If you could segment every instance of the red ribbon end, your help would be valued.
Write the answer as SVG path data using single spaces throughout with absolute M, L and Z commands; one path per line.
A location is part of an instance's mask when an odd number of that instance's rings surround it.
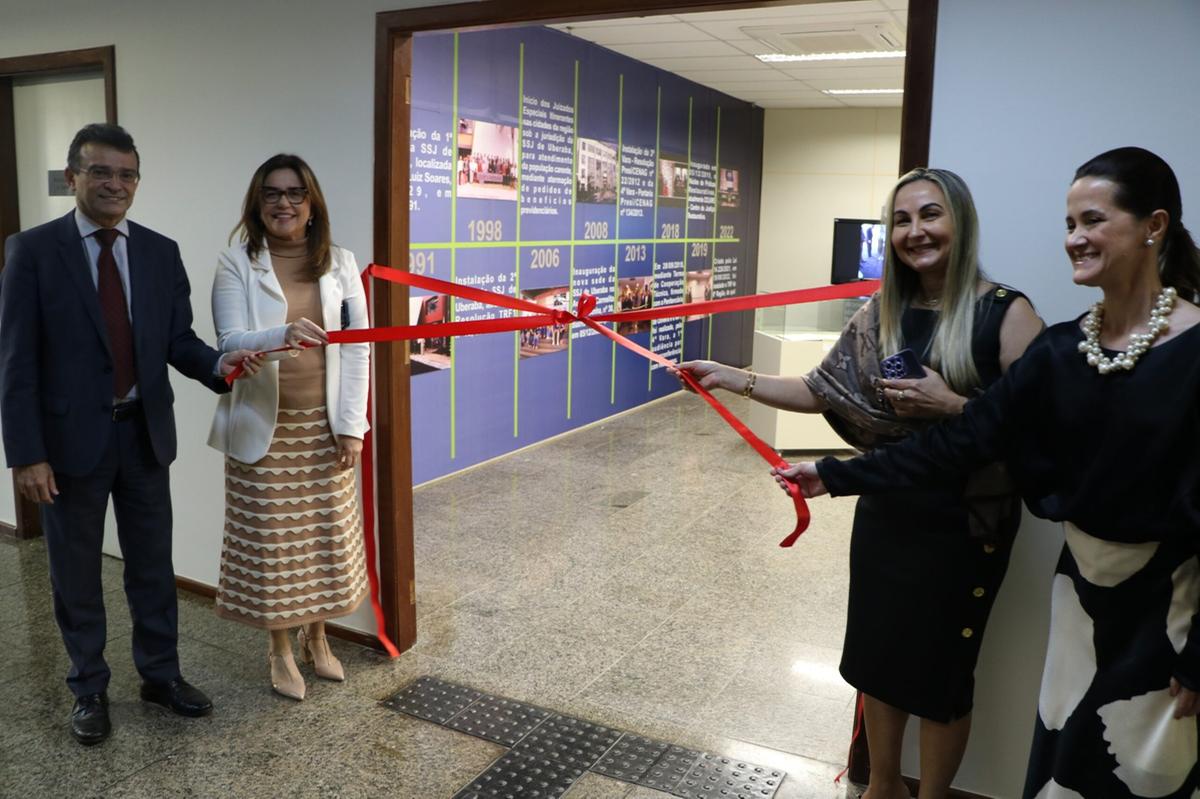
M 802 533 L 807 530 L 811 520 L 811 516 L 798 484 L 789 480 L 787 484 L 788 493 L 792 497 L 796 513 L 797 524 L 793 531 L 778 544 L 782 548 L 791 548 Z

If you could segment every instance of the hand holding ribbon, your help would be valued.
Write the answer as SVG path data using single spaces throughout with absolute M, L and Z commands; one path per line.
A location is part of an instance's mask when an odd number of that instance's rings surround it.
M 227 384 L 232 385 L 233 381 L 245 374 L 253 376 L 260 370 L 265 360 L 265 353 L 260 353 L 249 350 L 235 350 L 226 353 L 222 356 L 219 365 L 219 372 Z
M 222 372 L 229 364 L 233 364 L 224 375 L 224 379 L 227 384 L 232 386 L 235 381 L 245 375 L 256 375 L 266 360 L 267 355 L 279 352 L 298 352 L 317 345 L 301 342 L 296 346 L 287 346 L 256 352 L 248 350 L 237 350 L 226 353 L 226 360 L 222 366 Z
M 772 474 L 783 489 L 790 493 L 793 486 L 798 486 L 806 498 L 811 498 L 827 494 L 828 490 L 821 479 L 814 462 L 802 462 L 784 469 L 772 469 Z

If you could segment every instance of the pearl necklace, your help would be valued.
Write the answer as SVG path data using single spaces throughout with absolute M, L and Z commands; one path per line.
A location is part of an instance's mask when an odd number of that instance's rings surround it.
M 1111 359 L 1103 354 L 1099 341 L 1104 309 L 1103 302 L 1095 303 L 1081 324 L 1086 338 L 1078 344 L 1078 350 L 1086 355 L 1087 364 L 1096 367 L 1100 375 L 1122 369 L 1126 371 L 1132 370 L 1141 356 L 1151 347 L 1154 342 L 1169 326 L 1168 320 L 1175 303 L 1177 293 L 1174 287 L 1164 287 L 1158 295 L 1148 321 L 1149 332 L 1142 334 L 1130 334 L 1129 348 Z

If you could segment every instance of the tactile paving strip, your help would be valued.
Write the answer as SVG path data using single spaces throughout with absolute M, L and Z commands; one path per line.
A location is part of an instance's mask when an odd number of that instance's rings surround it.
M 626 732 L 613 746 L 590 770 L 594 772 L 628 782 L 635 782 L 645 775 L 666 750 L 670 744 L 638 736 Z
M 704 752 L 671 793 L 685 799 L 709 799 L 713 797 L 724 799 L 769 799 L 774 796 L 784 776 L 784 772 Z
M 540 757 L 523 755 L 511 750 L 502 756 L 467 786 L 454 795 L 453 799 L 554 799 L 563 795 L 585 773 L 585 769 Z
M 453 799 L 558 799 L 588 770 L 687 799 L 722 797 L 726 799 L 772 799 L 787 773 L 649 739 L 563 715 L 424 675 L 381 703 L 386 707 L 513 748 L 455 795 Z
M 556 714 L 532 731 L 514 747 L 512 751 L 552 759 L 578 768 L 589 769 L 608 751 L 621 735 L 620 731 L 571 717 Z
M 422 676 L 391 697 L 383 701 L 383 705 L 395 710 L 440 724 L 444 724 L 484 695 L 480 691 L 442 681 L 432 677 Z
M 702 752 L 673 745 L 670 745 L 659 758 L 642 777 L 636 780 L 636 784 L 666 792 L 673 792 L 683 778 L 692 770 L 692 766 L 700 759 Z
M 484 695 L 449 721 L 445 726 L 510 747 L 518 742 L 540 724 L 551 716 L 551 712 L 531 705 L 500 697 Z

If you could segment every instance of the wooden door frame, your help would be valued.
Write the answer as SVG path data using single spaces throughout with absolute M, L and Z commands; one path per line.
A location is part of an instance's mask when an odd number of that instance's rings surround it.
M 412 34 L 425 31 L 479 28 L 707 11 L 760 8 L 833 2 L 826 0 L 578 0 L 568 6 L 554 0 L 485 0 L 378 13 L 376 23 L 374 238 L 374 260 L 402 269 L 407 269 L 409 232 L 407 206 L 409 182 L 408 137 L 411 116 Z M 410 418 L 410 367 L 405 343 L 377 344 L 375 366 L 375 450 L 378 492 L 381 592 L 388 633 L 402 651 L 416 641 Z M 909 0 L 899 173 L 928 164 L 938 0 Z M 379 326 L 408 324 L 407 288 L 392 284 L 374 287 L 374 323 Z M 870 773 L 865 734 L 854 741 L 849 758 L 851 780 L 865 782 Z
M 4 264 L 3 244 L 7 237 L 21 230 L 19 213 L 13 84 L 15 78 L 42 77 L 100 70 L 104 80 L 106 122 L 116 124 L 117 118 L 115 68 L 115 45 L 93 48 L 0 58 L 0 270 Z M 0 533 L 23 539 L 41 536 L 40 516 L 37 505 L 20 496 L 14 480 L 13 488 L 16 516 L 15 529 L 0 521 Z

